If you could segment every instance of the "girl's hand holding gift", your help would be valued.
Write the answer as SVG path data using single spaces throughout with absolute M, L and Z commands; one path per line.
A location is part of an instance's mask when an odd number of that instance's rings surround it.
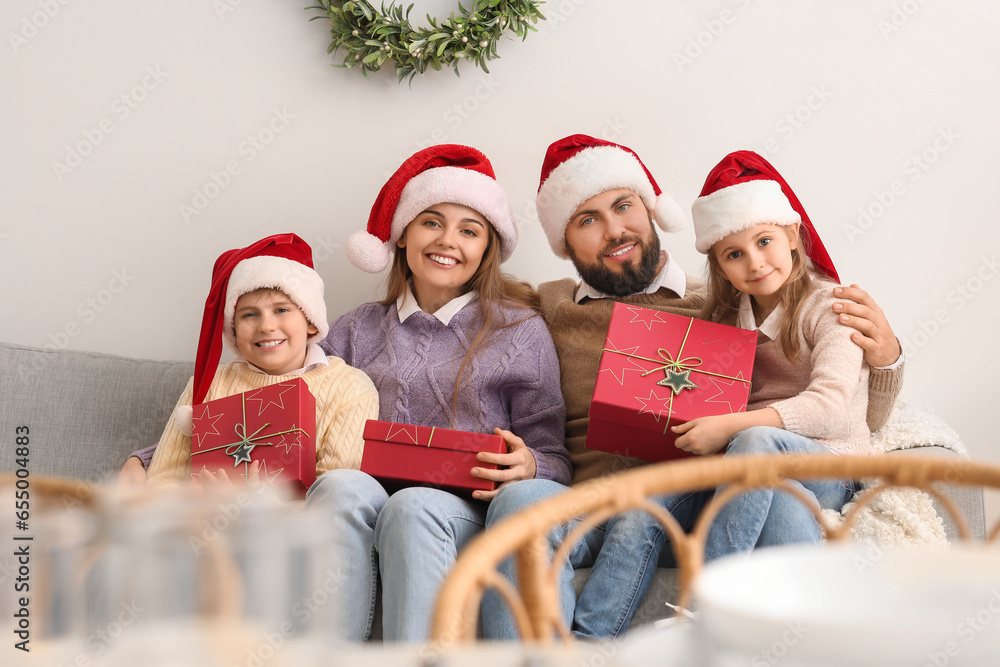
M 677 448 L 690 453 L 701 455 L 715 454 L 725 447 L 736 432 L 728 422 L 729 415 L 721 415 L 697 418 L 680 425 L 671 427 L 672 431 L 680 436 L 675 443 Z
M 770 426 L 783 429 L 783 423 L 777 411 L 769 407 L 758 410 L 697 418 L 670 429 L 679 436 L 674 444 L 681 450 L 698 455 L 708 455 L 717 453 L 727 446 L 731 438 L 741 431 L 754 426 Z
M 533 454 L 521 438 L 507 430 L 496 428 L 493 432 L 503 438 L 509 450 L 508 454 L 497 454 L 489 452 L 481 452 L 477 454 L 477 458 L 480 462 L 500 465 L 506 467 L 495 470 L 480 468 L 473 468 L 470 473 L 476 477 L 502 483 L 535 478 L 536 464 Z M 499 487 L 492 491 L 486 491 L 478 490 L 473 492 L 473 497 L 479 500 L 491 500 L 499 492 Z

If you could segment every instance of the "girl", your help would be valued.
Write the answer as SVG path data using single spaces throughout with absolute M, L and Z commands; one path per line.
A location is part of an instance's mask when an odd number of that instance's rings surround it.
M 867 422 L 869 369 L 863 358 L 863 350 L 852 342 L 847 328 L 839 325 L 832 309 L 836 272 L 800 202 L 769 162 L 751 151 L 738 151 L 727 156 L 711 171 L 701 194 L 692 207 L 697 249 L 708 256 L 708 296 L 702 318 L 759 331 L 748 412 L 696 419 L 672 429 L 680 435 L 676 446 L 697 454 L 713 454 L 728 445 L 727 455 L 778 453 L 818 453 L 869 454 L 871 450 Z M 809 510 L 788 494 L 764 490 L 740 495 L 722 509 L 706 541 L 705 560 L 776 543 L 819 541 L 819 528 Z M 797 483 L 821 506 L 839 511 L 855 492 L 850 479 Z
M 545 323 L 537 314 L 537 300 L 530 286 L 509 280 L 499 269 L 516 246 L 517 232 L 512 212 L 486 157 L 470 147 L 443 144 L 420 151 L 406 161 L 383 187 L 371 211 L 367 231 L 353 235 L 347 244 L 348 259 L 361 269 L 377 273 L 391 263 L 384 300 L 360 306 L 335 322 L 322 345 L 326 351 L 369 374 L 380 395 L 380 420 L 502 435 L 508 446 L 509 454 L 479 453 L 478 461 L 505 466 L 498 470 L 472 468 L 472 475 L 497 482 L 534 478 L 570 482 L 570 466 L 563 435 L 565 416 L 557 357 Z M 338 604 L 343 639 L 361 642 L 371 634 L 378 578 L 382 582 L 383 638 L 396 641 L 423 641 L 428 637 L 431 611 L 439 587 L 461 547 L 484 527 L 487 503 L 496 492 L 476 491 L 471 501 L 435 488 L 407 488 L 391 494 L 375 479 L 357 470 L 335 470 L 321 476 L 311 488 L 306 502 L 328 509 L 340 540 L 330 559 L 343 587 L 330 603 Z

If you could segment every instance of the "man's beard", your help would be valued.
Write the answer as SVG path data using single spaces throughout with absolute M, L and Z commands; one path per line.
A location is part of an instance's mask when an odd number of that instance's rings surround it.
M 574 252 L 571 246 L 567 244 L 567 252 L 582 280 L 592 287 L 605 294 L 622 297 L 642 292 L 652 283 L 656 276 L 660 258 L 660 241 L 655 231 L 651 227 L 650 239 L 646 241 L 637 237 L 627 236 L 608 244 L 601 252 L 601 256 L 625 244 L 633 242 L 637 244 L 636 249 L 641 251 L 641 260 L 636 264 L 631 261 L 621 264 L 621 272 L 613 272 L 601 261 L 591 264 L 584 264 Z

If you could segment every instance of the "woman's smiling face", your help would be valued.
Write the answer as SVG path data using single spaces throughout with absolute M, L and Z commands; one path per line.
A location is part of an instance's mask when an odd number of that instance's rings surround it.
M 440 203 L 427 208 L 408 224 L 396 245 L 405 250 L 407 263 L 412 275 L 414 293 L 422 309 L 432 312 L 445 303 L 465 292 L 465 287 L 478 270 L 489 241 L 489 223 L 483 215 L 466 206 L 450 203 Z

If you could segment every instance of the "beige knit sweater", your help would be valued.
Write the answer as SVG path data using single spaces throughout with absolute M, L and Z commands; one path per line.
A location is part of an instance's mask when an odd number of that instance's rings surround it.
M 255 371 L 246 363 L 232 363 L 219 367 L 207 393 L 206 402 L 301 377 L 307 384 L 316 401 L 316 438 L 317 476 L 328 470 L 340 468 L 359 469 L 364 445 L 362 434 L 366 419 L 378 419 L 378 394 L 371 380 L 362 372 L 347 365 L 338 357 L 328 357 L 329 365 L 317 367 L 301 375 L 269 375 Z M 172 416 L 161 437 L 148 471 L 150 481 L 183 480 L 189 475 L 191 454 L 191 437 L 179 432 Z M 176 406 L 191 405 L 193 378 L 188 383 Z
M 790 361 L 784 353 L 779 342 L 759 335 L 752 377 L 752 387 L 748 410 L 770 407 L 778 412 L 786 430 L 805 436 L 842 452 L 866 454 L 871 452 L 869 429 L 866 420 L 868 405 L 869 366 L 863 361 L 863 350 L 851 341 L 850 336 L 853 330 L 840 324 L 831 308 L 834 301 L 831 284 L 822 283 L 805 300 L 799 317 L 798 336 L 800 351 L 795 361 Z
M 571 457 L 575 484 L 613 472 L 645 464 L 645 462 L 602 452 L 589 450 L 584 447 L 589 419 L 588 415 L 601 353 L 603 349 L 614 301 L 618 301 L 689 317 L 698 317 L 704 301 L 704 285 L 688 276 L 685 298 L 678 298 L 664 288 L 653 294 L 638 294 L 623 298 L 586 300 L 578 305 L 572 299 L 578 283 L 569 278 L 542 284 L 538 289 L 542 309 L 558 353 L 561 371 L 561 386 L 566 405 L 566 445 Z M 872 430 L 879 428 L 887 419 L 902 383 L 902 366 L 892 371 L 871 370 L 869 386 L 869 425 Z

